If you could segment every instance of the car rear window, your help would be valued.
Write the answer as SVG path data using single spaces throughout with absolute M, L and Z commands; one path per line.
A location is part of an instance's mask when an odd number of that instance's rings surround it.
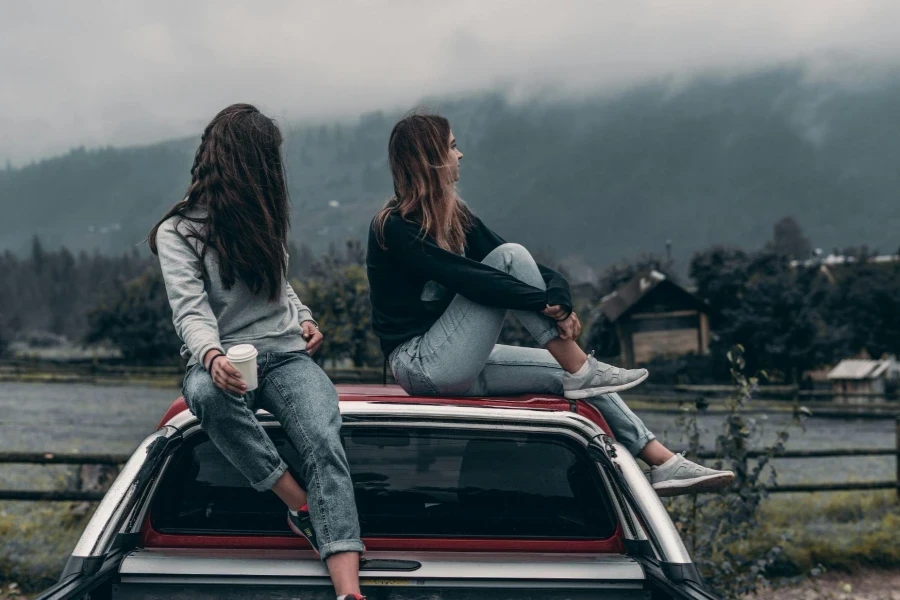
M 463 537 L 551 539 L 605 539 L 614 535 L 615 523 L 598 474 L 583 446 L 561 434 L 357 426 L 344 428 L 342 438 L 351 469 L 362 533 L 366 537 Z M 285 521 L 285 508 L 273 492 L 257 493 L 203 434 L 186 441 L 168 470 L 153 501 L 151 516 L 154 528 L 161 533 L 205 533 L 263 535 L 291 535 Z M 270 436 L 298 480 L 299 455 L 281 430 L 269 429 Z

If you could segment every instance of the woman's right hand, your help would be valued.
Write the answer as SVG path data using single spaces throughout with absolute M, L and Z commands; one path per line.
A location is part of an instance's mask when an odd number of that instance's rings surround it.
M 246 394 L 246 384 L 242 381 L 241 374 L 227 359 L 223 353 L 217 351 L 212 353 L 208 353 L 209 358 L 206 362 L 207 371 L 210 372 L 213 382 L 216 386 L 224 391 L 240 396 Z
M 557 305 L 546 305 L 544 310 L 542 312 L 545 316 L 549 317 L 557 321 L 563 321 L 568 318 L 569 314 L 563 306 Z

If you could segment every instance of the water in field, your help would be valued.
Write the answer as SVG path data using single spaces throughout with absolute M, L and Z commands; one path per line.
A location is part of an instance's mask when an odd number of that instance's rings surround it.
M 0 386 L 0 451 L 107 452 L 119 453 L 130 452 L 148 434 L 153 431 L 162 414 L 179 393 L 178 389 L 137 386 L 100 386 L 84 384 L 54 384 L 4 383 Z M 788 447 L 797 449 L 870 447 L 889 448 L 895 445 L 894 420 L 828 419 L 813 417 L 807 421 L 805 431 L 795 428 L 791 429 Z M 780 459 L 777 463 L 780 482 L 863 480 L 885 480 L 895 478 L 896 470 L 893 456 L 809 459 Z M 32 488 L 48 482 L 47 476 L 56 476 L 72 467 L 32 467 L 7 465 L 0 468 L 0 484 L 7 488 L 10 484 Z M 658 437 L 676 448 L 684 446 L 674 415 L 640 410 L 638 414 Z M 721 416 L 709 415 L 699 419 L 703 443 L 711 449 L 721 424 Z M 755 415 L 769 439 L 789 421 L 789 416 L 782 414 Z M 11 475 L 24 475 L 26 469 L 31 475 L 26 486 L 21 478 Z

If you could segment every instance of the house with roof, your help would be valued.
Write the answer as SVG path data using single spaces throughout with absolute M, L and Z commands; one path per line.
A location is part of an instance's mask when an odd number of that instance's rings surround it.
M 832 385 L 832 389 L 835 393 L 835 401 L 857 404 L 865 403 L 875 399 L 880 395 L 886 394 L 888 381 L 898 378 L 898 366 L 896 361 L 892 356 L 881 360 L 861 359 L 856 358 L 841 360 L 827 375 L 827 379 Z
M 639 274 L 627 283 L 601 300 L 600 310 L 614 326 L 619 343 L 621 364 L 629 368 L 647 362 L 657 357 L 674 357 L 690 354 L 707 354 L 709 345 L 709 308 L 706 303 L 657 270 L 649 270 Z

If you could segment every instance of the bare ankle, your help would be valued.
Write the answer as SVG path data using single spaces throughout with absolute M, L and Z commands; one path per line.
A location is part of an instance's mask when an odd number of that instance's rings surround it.
M 547 343 L 546 348 L 563 369 L 570 374 L 577 372 L 583 367 L 588 358 L 582 349 L 572 340 L 564 340 L 560 338 L 556 338 Z
M 663 464 L 675 455 L 671 451 L 656 440 L 652 440 L 639 452 L 639 457 L 650 466 L 658 466 Z

